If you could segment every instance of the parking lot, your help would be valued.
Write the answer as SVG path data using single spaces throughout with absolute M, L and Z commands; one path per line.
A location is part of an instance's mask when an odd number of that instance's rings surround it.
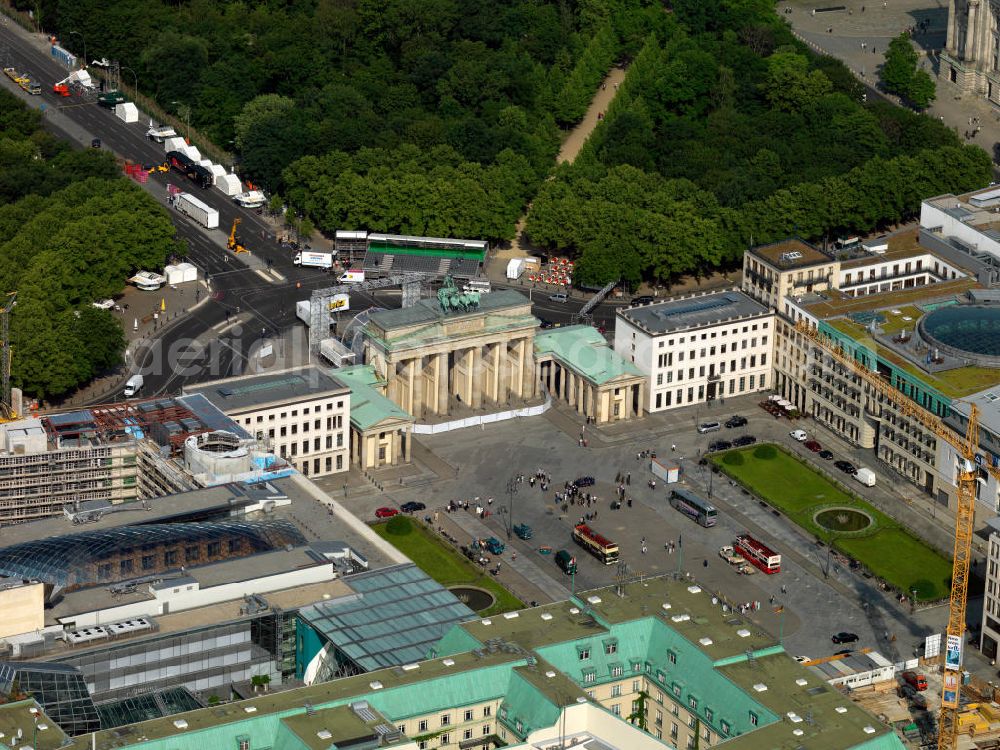
M 597 515 L 587 523 L 618 544 L 630 576 L 685 572 L 735 605 L 754 601 L 761 607 L 752 615 L 773 633 L 781 633 L 788 651 L 819 657 L 835 652 L 829 635 L 843 629 L 860 635 L 856 648 L 875 648 L 894 661 L 910 657 L 926 633 L 942 630 L 948 613 L 944 607 L 915 612 L 849 569 L 782 516 L 762 506 L 721 475 L 714 475 L 697 463 L 713 441 L 749 435 L 779 443 L 840 480 L 849 481 L 833 467 L 834 460 L 850 460 L 860 466 L 856 453 L 809 419 L 778 419 L 758 407 L 759 398 L 728 399 L 726 406 L 691 408 L 653 415 L 621 432 L 588 429 L 589 447 L 579 447 L 576 417 L 556 410 L 546 416 L 496 424 L 476 432 L 474 441 L 467 430 L 420 438 L 426 447 L 457 470 L 457 478 L 446 478 L 423 487 L 387 487 L 384 493 L 349 498 L 348 505 L 363 517 L 372 517 L 376 507 L 416 500 L 427 503 L 426 516 L 462 542 L 491 534 L 507 543 L 500 579 L 525 601 L 565 598 L 572 585 L 578 590 L 613 584 L 618 567 L 605 566 L 571 542 L 572 526 L 589 513 Z M 668 487 L 658 480 L 655 490 L 648 485 L 650 460 L 637 454 L 654 450 L 660 462 L 681 469 L 681 485 L 711 500 L 719 510 L 717 526 L 704 529 L 668 505 Z M 783 556 L 780 574 L 741 576 L 719 556 L 719 549 L 744 531 L 752 534 Z M 857 487 L 858 492 L 889 513 L 907 507 L 890 478 L 881 473 L 876 488 Z M 596 484 L 587 490 L 598 498 L 589 505 L 557 503 L 555 493 L 580 476 L 593 476 Z M 747 417 L 747 426 L 701 434 L 695 429 L 702 421 L 726 421 L 734 413 Z M 827 461 L 789 436 L 789 431 L 801 428 L 835 455 Z M 554 564 L 554 553 L 563 548 L 575 553 L 579 571 L 573 581 Z M 532 526 L 532 540 L 508 539 L 508 513 L 515 523 Z M 611 510 L 617 494 L 616 476 L 623 476 L 633 505 Z M 546 493 L 526 481 L 538 468 L 551 475 L 551 485 Z M 470 499 L 471 510 L 444 511 L 448 501 Z M 949 536 L 946 530 L 930 527 L 939 544 Z M 481 519 L 474 511 L 476 497 L 488 514 Z M 969 668 L 989 668 L 984 661 Z M 551 554 L 539 554 L 542 547 L 551 548 Z M 663 547 L 673 541 L 673 553 Z

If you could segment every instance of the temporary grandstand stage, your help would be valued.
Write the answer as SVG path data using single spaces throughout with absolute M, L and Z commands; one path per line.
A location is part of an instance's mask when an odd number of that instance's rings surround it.
M 443 277 L 447 275 L 462 279 L 471 279 L 480 275 L 489 247 L 488 241 L 410 236 L 372 233 L 365 237 L 366 250 L 363 261 L 363 267 L 369 276 L 389 275 L 402 273 L 423 275 L 429 277 Z M 355 246 L 360 242 L 360 232 L 344 232 L 344 250 L 349 249 L 349 243 Z M 338 236 L 338 253 L 341 244 Z

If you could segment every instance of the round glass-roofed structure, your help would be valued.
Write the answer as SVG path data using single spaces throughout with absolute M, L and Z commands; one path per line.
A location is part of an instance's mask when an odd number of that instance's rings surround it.
M 920 335 L 927 344 L 951 356 L 967 360 L 979 366 L 1000 368 L 1000 306 L 974 305 L 954 305 L 937 309 L 923 317 L 919 323 Z

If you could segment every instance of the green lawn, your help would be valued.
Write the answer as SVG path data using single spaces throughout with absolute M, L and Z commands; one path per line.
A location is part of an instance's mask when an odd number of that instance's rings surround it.
M 945 597 L 949 591 L 952 566 L 950 561 L 911 534 L 892 519 L 857 496 L 843 490 L 813 468 L 776 446 L 774 458 L 760 458 L 754 454 L 762 446 L 753 446 L 712 457 L 713 462 L 734 479 L 772 506 L 782 511 L 797 524 L 843 553 L 857 560 L 873 573 L 905 592 L 915 589 L 920 600 L 933 600 Z M 856 508 L 871 517 L 873 523 L 864 530 L 848 532 L 833 532 L 815 522 L 814 515 L 825 506 Z M 742 455 L 743 464 L 726 463 L 726 457 L 732 454 Z
M 475 586 L 490 591 L 496 598 L 496 604 L 478 613 L 482 615 L 492 615 L 525 608 L 524 604 L 494 579 L 432 534 L 424 524 L 409 518 L 411 532 L 403 535 L 388 532 L 389 523 L 380 523 L 373 526 L 374 531 L 402 552 L 432 578 L 446 587 L 461 585 Z

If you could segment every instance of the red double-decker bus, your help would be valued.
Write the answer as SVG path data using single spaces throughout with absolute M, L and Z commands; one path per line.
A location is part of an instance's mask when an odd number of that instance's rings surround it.
M 735 546 L 735 550 L 748 561 L 766 574 L 774 574 L 780 572 L 781 556 L 748 534 L 737 535 Z
M 603 564 L 608 565 L 615 563 L 619 557 L 618 545 L 604 537 L 585 524 L 581 524 L 574 527 L 572 537 L 575 542 L 600 560 Z

